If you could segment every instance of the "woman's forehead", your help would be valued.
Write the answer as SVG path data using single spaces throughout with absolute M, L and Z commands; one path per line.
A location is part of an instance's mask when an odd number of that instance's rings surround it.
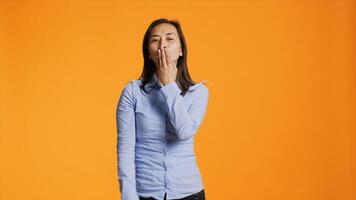
M 176 29 L 173 25 L 165 23 L 157 25 L 153 28 L 150 35 L 151 37 L 155 36 L 164 35 L 177 35 L 177 31 Z

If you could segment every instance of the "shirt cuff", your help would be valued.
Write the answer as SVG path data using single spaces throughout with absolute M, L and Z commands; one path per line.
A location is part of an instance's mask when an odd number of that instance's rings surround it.
M 165 98 L 167 98 L 171 96 L 174 96 L 181 93 L 181 89 L 178 86 L 176 82 L 172 82 L 172 83 L 167 84 L 162 87 L 161 86 L 161 91 Z

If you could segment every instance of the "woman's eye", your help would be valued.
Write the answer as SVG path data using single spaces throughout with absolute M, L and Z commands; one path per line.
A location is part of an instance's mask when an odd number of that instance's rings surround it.
M 152 40 L 150 41 L 153 42 L 157 41 L 158 40 L 154 39 Z
M 168 40 L 174 40 L 172 38 L 168 38 Z

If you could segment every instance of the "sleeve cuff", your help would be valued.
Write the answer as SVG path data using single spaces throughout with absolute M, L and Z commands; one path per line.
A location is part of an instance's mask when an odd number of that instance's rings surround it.
M 178 86 L 176 82 L 172 82 L 172 83 L 167 84 L 160 89 L 165 98 L 167 98 L 171 96 L 176 96 L 176 95 L 181 93 L 181 89 Z

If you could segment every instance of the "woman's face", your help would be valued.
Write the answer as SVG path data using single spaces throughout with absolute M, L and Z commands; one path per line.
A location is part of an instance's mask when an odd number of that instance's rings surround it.
M 171 56 L 175 64 L 177 64 L 178 58 L 183 55 L 178 34 L 176 29 L 173 25 L 166 23 L 161 23 L 163 24 L 156 25 L 152 30 L 148 40 L 149 57 L 153 60 L 157 67 L 159 65 L 158 58 L 157 59 L 158 53 L 158 49 L 162 49 L 165 48 L 168 55 L 169 56 Z

